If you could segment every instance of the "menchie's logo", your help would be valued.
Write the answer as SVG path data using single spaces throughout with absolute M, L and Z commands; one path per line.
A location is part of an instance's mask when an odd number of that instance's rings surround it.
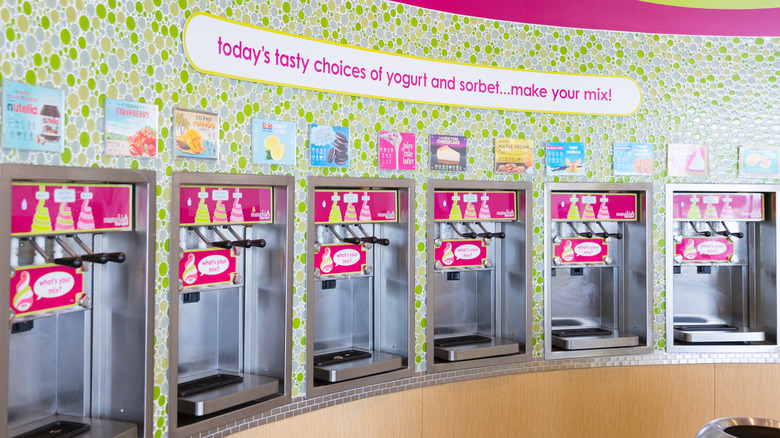
M 107 224 L 113 224 L 117 226 L 128 226 L 130 225 L 129 220 L 129 216 L 127 215 L 122 215 L 120 214 L 115 217 L 112 218 L 108 217 L 104 219 L 104 223 Z
M 26 114 L 30 114 L 37 115 L 38 113 L 38 109 L 32 105 L 28 104 L 25 105 L 21 104 L 7 104 L 8 111 Z

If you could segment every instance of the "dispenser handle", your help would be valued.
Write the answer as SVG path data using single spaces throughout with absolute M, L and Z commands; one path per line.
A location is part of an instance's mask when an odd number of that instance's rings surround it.
M 490 237 L 504 239 L 506 236 L 505 232 L 502 231 L 497 233 L 492 233 L 492 236 Z
M 477 233 L 473 232 L 464 232 L 460 234 L 465 238 L 474 239 L 477 237 Z
M 82 266 L 82 262 L 81 258 L 77 257 L 68 257 L 64 258 L 58 258 L 53 260 L 53 263 L 60 265 L 69 267 L 74 268 L 78 268 Z
M 369 237 L 360 238 L 360 241 L 364 243 L 376 244 L 377 243 L 379 239 L 377 237 L 373 236 L 369 236 Z
M 225 249 L 230 249 L 233 247 L 233 243 L 229 241 L 217 241 L 213 242 L 210 242 L 212 246 Z
M 376 243 L 383 246 L 389 246 L 390 242 L 390 240 L 386 238 L 378 238 L 380 239 L 376 239 Z
M 85 254 L 81 256 L 81 260 L 88 262 L 103 264 L 107 263 L 109 260 L 108 254 L 104 253 L 95 253 L 91 254 Z
M 123 263 L 126 259 L 126 255 L 122 252 L 116 252 L 114 253 L 110 253 L 106 254 L 108 257 L 108 261 L 110 261 L 116 263 Z
M 361 239 L 360 238 L 352 237 L 347 237 L 342 239 L 343 242 L 357 245 L 361 243 Z
M 610 236 L 615 238 L 619 240 L 623 238 L 623 234 L 621 233 L 612 233 L 614 234 L 610 234 Z
M 265 247 L 266 245 L 266 241 L 263 239 L 257 239 L 255 240 L 251 240 L 251 246 L 255 246 L 261 248 Z
M 232 241 L 233 246 L 235 247 L 239 247 L 248 248 L 252 247 L 252 241 L 250 240 L 235 240 L 237 241 Z

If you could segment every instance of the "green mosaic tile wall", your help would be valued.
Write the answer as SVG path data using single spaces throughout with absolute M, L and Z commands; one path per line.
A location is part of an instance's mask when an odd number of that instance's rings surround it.
M 425 190 L 428 177 L 487 180 L 524 179 L 534 182 L 533 299 L 534 355 L 542 356 L 543 305 L 542 200 L 545 181 L 653 181 L 655 198 L 654 297 L 654 343 L 656 350 L 664 350 L 664 183 L 703 180 L 666 177 L 665 145 L 672 142 L 698 142 L 711 145 L 711 175 L 705 182 L 779 182 L 737 178 L 737 145 L 780 145 L 780 91 L 777 83 L 780 61 L 780 38 L 689 37 L 549 28 L 454 16 L 376 0 L 303 2 L 276 0 L 167 1 L 6 0 L 0 4 L 0 74 L 4 78 L 66 91 L 66 152 L 57 154 L 0 149 L 0 162 L 32 162 L 37 164 L 118 168 L 149 168 L 157 171 L 158 219 L 155 342 L 155 436 L 167 436 L 168 300 L 168 267 L 170 176 L 173 171 L 286 174 L 296 177 L 293 398 L 305 394 L 305 283 L 306 177 L 314 175 L 344 175 L 366 177 L 404 176 L 418 182 L 416 226 L 416 371 L 426 370 L 425 327 L 426 323 Z M 549 71 L 630 76 L 640 84 L 645 98 L 639 110 L 630 117 L 605 117 L 490 111 L 386 101 L 255 84 L 200 74 L 188 65 L 180 36 L 187 17 L 197 10 L 295 34 L 390 52 L 475 64 Z M 162 137 L 157 158 L 128 158 L 102 155 L 104 97 L 157 103 Z M 587 146 L 586 177 L 546 178 L 542 166 L 536 163 L 533 177 L 493 173 L 492 139 L 497 136 L 528 138 L 537 143 L 537 159 L 542 161 L 544 141 L 584 141 Z M 203 162 L 172 159 L 172 108 L 176 106 L 218 112 L 222 122 L 220 162 Z M 254 116 L 296 121 L 298 165 L 293 168 L 251 164 L 249 120 Z M 346 171 L 310 167 L 307 158 L 308 123 L 349 126 L 354 139 L 352 167 Z M 376 131 L 389 129 L 418 133 L 419 172 L 391 172 L 377 170 Z M 429 171 L 425 140 L 429 133 L 466 135 L 470 140 L 469 169 L 462 174 Z M 648 178 L 611 176 L 611 148 L 614 141 L 634 141 L 655 143 L 655 174 Z

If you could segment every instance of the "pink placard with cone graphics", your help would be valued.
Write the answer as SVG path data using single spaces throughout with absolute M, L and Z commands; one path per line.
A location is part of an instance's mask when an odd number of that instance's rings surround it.
M 88 233 L 131 230 L 133 225 L 132 204 L 132 185 L 104 185 L 28 183 L 13 183 L 11 199 L 11 235 L 38 235 Z
M 314 263 L 316 268 L 320 270 L 321 276 L 326 276 L 362 273 L 367 263 L 367 255 L 365 250 L 362 245 L 348 244 L 322 244 L 320 250 L 315 255 Z
M 398 206 L 398 195 L 396 190 L 361 190 L 349 191 L 315 190 L 315 224 L 369 223 L 374 222 L 396 222 L 398 218 L 397 210 Z
M 273 191 L 271 187 L 223 186 L 205 186 L 183 185 L 180 188 L 180 225 L 185 226 L 230 225 L 246 224 L 269 223 L 273 221 Z
M 482 266 L 487 257 L 487 250 L 482 239 L 472 239 L 464 240 L 444 240 L 440 247 L 435 248 L 434 254 L 436 262 L 441 262 L 443 269 L 453 268 Z
M 567 193 L 557 192 L 551 194 L 550 211 L 552 221 L 633 221 L 638 219 L 637 204 L 637 194 L 633 193 Z
M 554 256 L 560 258 L 562 264 L 593 263 L 603 263 L 605 258 L 609 256 L 609 247 L 602 238 L 563 238 L 560 243 L 554 245 Z
M 734 254 L 734 246 L 727 238 L 721 237 L 684 237 L 681 242 L 675 244 L 675 255 L 682 256 L 682 262 L 711 261 L 729 261 L 730 257 Z
M 184 256 L 179 262 L 179 279 L 182 281 L 184 289 L 202 286 L 214 285 L 232 283 L 237 271 L 236 257 L 233 250 L 223 249 L 205 249 L 203 250 L 192 250 L 184 251 Z
M 759 221 L 764 220 L 764 195 L 760 193 L 749 194 L 743 193 L 686 193 L 684 194 L 674 194 L 673 199 L 673 219 L 681 221 L 714 220 Z
M 512 191 L 437 191 L 434 194 L 434 221 L 484 221 L 517 220 L 517 193 Z
M 84 293 L 83 288 L 83 274 L 79 269 L 51 264 L 31 267 L 16 268 L 14 275 L 11 279 L 9 291 L 10 307 L 17 317 L 29 315 L 72 307 L 76 305 Z

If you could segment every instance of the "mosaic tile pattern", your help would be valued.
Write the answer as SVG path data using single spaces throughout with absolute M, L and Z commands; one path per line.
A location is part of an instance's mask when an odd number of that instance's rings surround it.
M 293 399 L 300 401 L 305 395 L 305 283 L 306 177 L 316 175 L 414 178 L 418 184 L 416 283 L 416 372 L 426 371 L 425 318 L 426 314 L 425 191 L 428 177 L 485 180 L 525 179 L 534 182 L 533 295 L 534 355 L 542 357 L 543 185 L 546 181 L 653 181 L 656 206 L 654 213 L 654 346 L 660 352 L 665 345 L 663 254 L 665 250 L 663 213 L 664 185 L 669 182 L 779 182 L 737 178 L 737 145 L 780 145 L 780 92 L 777 87 L 780 39 L 670 36 L 551 28 L 454 16 L 376 0 L 303 2 L 278 0 L 161 0 L 92 2 L 85 0 L 6 0 L 0 4 L 0 72 L 2 78 L 62 89 L 66 92 L 66 152 L 57 154 L 0 149 L 0 162 L 27 162 L 52 165 L 155 169 L 157 173 L 159 198 L 155 324 L 155 436 L 167 436 L 168 300 L 168 257 L 170 177 L 172 171 L 291 174 L 296 178 Z M 479 110 L 385 101 L 255 84 L 200 74 L 188 65 L 180 36 L 187 17 L 197 10 L 269 28 L 355 46 L 445 60 L 534 70 L 630 76 L 641 85 L 644 100 L 639 110 L 629 117 L 602 117 Z M 160 109 L 160 155 L 155 158 L 127 158 L 102 155 L 103 97 L 156 103 Z M 542 160 L 544 141 L 585 141 L 588 159 L 585 177 L 546 178 L 539 163 L 533 176 L 493 174 L 492 139 L 497 136 L 529 138 L 537 144 L 537 159 Z M 172 151 L 172 108 L 177 106 L 219 113 L 223 123 L 219 162 L 174 161 Z M 296 121 L 298 166 L 290 167 L 251 164 L 249 121 L 253 116 Z M 308 123 L 349 126 L 354 140 L 353 165 L 348 171 L 309 167 L 307 156 Z M 377 170 L 376 131 L 389 129 L 415 132 L 418 136 L 419 172 L 393 172 Z M 428 133 L 465 135 L 469 138 L 471 157 L 467 173 L 429 172 L 425 140 Z M 664 145 L 672 142 L 699 142 L 711 145 L 712 166 L 710 178 L 667 178 Z M 617 140 L 655 143 L 655 174 L 651 177 L 612 177 L 611 147 Z M 595 366 L 643 362 L 666 363 L 666 354 L 638 358 L 567 361 L 563 364 L 508 367 L 512 373 L 558 366 Z M 397 382 L 401 389 L 422 379 L 435 383 L 448 377 L 436 376 Z M 457 372 L 456 376 L 478 376 L 491 370 Z M 741 360 L 729 355 L 700 360 Z M 304 404 L 310 408 L 323 401 L 315 399 Z M 340 403 L 355 395 L 334 396 Z M 283 415 L 298 412 L 284 407 Z

